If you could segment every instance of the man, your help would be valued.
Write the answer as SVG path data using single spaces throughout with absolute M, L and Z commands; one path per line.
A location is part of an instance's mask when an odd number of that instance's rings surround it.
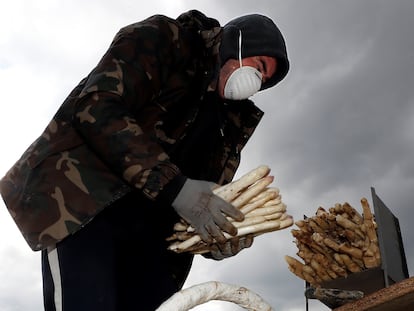
M 173 226 L 181 217 L 192 225 L 205 243 L 216 242 L 207 257 L 219 260 L 232 256 L 252 244 L 252 236 L 225 240 L 223 231 L 236 236 L 237 230 L 225 216 L 240 220 L 244 217 L 240 211 L 212 193 L 212 188 L 231 181 L 239 164 L 241 150 L 252 134 L 263 114 L 248 98 L 258 91 L 272 87 L 286 76 L 289 66 L 284 39 L 275 24 L 267 17 L 255 14 L 238 17 L 221 28 L 218 22 L 193 9 L 174 19 L 158 15 L 125 27 L 118 32 L 108 50 L 90 74 L 71 92 L 43 133 L 27 150 L 1 181 L 1 193 L 12 216 L 31 248 L 42 251 L 42 264 L 45 310 L 101 310 L 153 310 L 182 287 L 191 266 L 193 255 L 168 252 L 166 238 L 172 234 Z

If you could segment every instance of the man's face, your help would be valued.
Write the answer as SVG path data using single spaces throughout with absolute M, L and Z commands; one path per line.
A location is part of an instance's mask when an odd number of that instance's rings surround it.
M 266 56 L 253 56 L 253 57 L 242 58 L 242 66 L 248 66 L 253 67 L 260 71 L 262 75 L 262 83 L 266 82 L 269 79 L 273 76 L 277 69 L 277 61 L 274 57 Z M 224 89 L 227 81 L 230 76 L 236 69 L 240 67 L 240 62 L 236 59 L 228 59 L 221 68 L 219 77 L 218 82 L 217 90 L 220 96 L 220 97 L 224 98 Z

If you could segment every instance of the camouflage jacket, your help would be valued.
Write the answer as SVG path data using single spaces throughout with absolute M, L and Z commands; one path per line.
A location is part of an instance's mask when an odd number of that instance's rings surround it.
M 253 132 L 263 113 L 249 100 L 233 103 L 225 103 L 216 96 L 215 89 L 220 66 L 218 54 L 222 29 L 217 21 L 193 10 L 185 13 L 174 19 L 158 15 L 125 27 L 118 32 L 107 51 L 92 72 L 78 84 L 66 99 L 44 131 L 1 180 L 0 190 L 9 211 L 30 247 L 34 250 L 40 250 L 61 240 L 83 227 L 101 210 L 132 190 L 141 192 L 146 198 L 156 201 L 165 186 L 173 179 L 180 174 L 193 178 L 210 180 L 220 184 L 231 182 L 239 163 L 240 157 L 239 153 Z

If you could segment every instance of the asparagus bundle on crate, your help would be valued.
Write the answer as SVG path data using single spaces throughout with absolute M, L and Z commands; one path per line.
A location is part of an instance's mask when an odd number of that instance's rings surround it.
M 244 236 L 250 234 L 257 236 L 264 233 L 283 229 L 292 226 L 294 222 L 293 217 L 287 214 L 286 205 L 282 202 L 279 189 L 275 187 L 269 187 L 274 180 L 274 176 L 269 175 L 271 169 L 265 165 L 261 165 L 231 183 L 221 186 L 213 190 L 214 193 L 242 211 L 245 216 L 245 220 L 238 222 L 229 217 L 229 219 L 238 229 L 237 236 Z M 178 253 L 183 252 L 190 252 L 197 254 L 209 252 L 211 245 L 208 245 L 202 241 L 199 235 L 195 233 L 193 228 L 187 224 L 183 219 L 174 225 L 174 234 L 166 240 L 170 241 L 169 249 Z M 224 232 L 225 237 L 228 239 L 234 237 Z
M 317 209 L 315 216 L 294 222 L 298 229 L 291 229 L 298 250 L 297 254 L 304 262 L 290 256 L 285 256 L 290 271 L 317 288 L 324 282 L 347 276 L 352 273 L 357 273 L 370 268 L 378 267 L 381 263 L 380 252 L 374 218 L 367 200 L 362 197 L 361 202 L 363 211 L 362 215 L 348 203 L 341 204 L 337 203 L 327 211 L 322 206 Z

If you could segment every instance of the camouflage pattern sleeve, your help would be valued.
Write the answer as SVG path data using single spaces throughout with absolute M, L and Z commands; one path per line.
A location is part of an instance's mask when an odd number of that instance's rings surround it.
M 168 155 L 164 151 L 158 142 L 151 128 L 147 128 L 137 122 L 137 118 L 143 118 L 139 115 L 145 112 L 154 97 L 159 93 L 163 81 L 169 74 L 168 70 L 174 69 L 175 55 L 180 53 L 180 37 L 179 28 L 173 20 L 155 16 L 142 22 L 125 27 L 115 37 L 109 49 L 89 76 L 85 86 L 79 97 L 74 114 L 74 123 L 77 129 L 88 144 L 105 163 L 111 169 L 128 183 L 141 190 L 150 198 L 156 197 L 165 184 L 180 173 L 177 167 L 169 161 Z
M 108 50 L 90 74 L 78 84 L 65 100 L 41 135 L 29 147 L 0 181 L 0 192 L 11 215 L 28 243 L 33 250 L 39 250 L 54 244 L 84 227 L 101 211 L 133 189 L 139 189 L 148 199 L 155 199 L 169 182 L 183 177 L 180 169 L 188 173 L 187 164 L 177 161 L 177 152 L 197 165 L 205 166 L 192 152 L 186 153 L 182 151 L 182 144 L 198 111 L 198 104 L 207 89 L 213 91 L 219 67 L 218 53 L 221 31 L 218 22 L 208 18 L 197 12 L 189 12 L 174 20 L 164 16 L 154 16 L 121 29 L 114 39 Z M 229 156 L 229 147 L 239 140 L 229 135 L 224 149 L 219 147 L 213 161 L 212 171 L 224 176 L 220 181 L 231 179 L 237 166 L 239 155 Z M 235 115 L 235 124 L 237 128 L 244 124 Z

